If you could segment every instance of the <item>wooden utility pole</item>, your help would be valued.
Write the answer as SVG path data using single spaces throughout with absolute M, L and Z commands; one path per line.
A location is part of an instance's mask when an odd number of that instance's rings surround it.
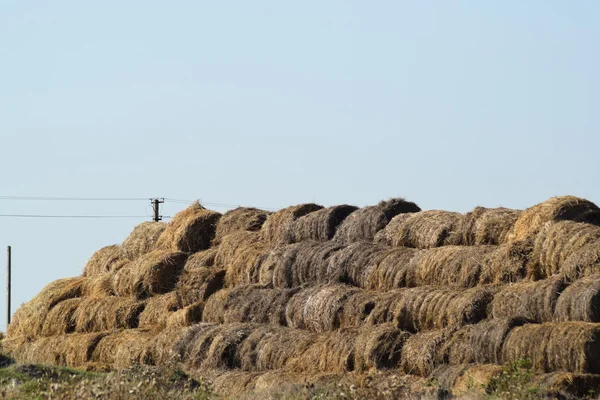
M 157 198 L 153 198 L 155 199 L 151 199 L 151 201 L 153 209 L 153 221 L 158 223 L 161 219 L 162 221 L 162 217 L 159 213 L 159 205 L 163 203 L 164 203 L 164 198 L 161 199 Z
M 11 246 L 7 246 L 7 328 L 11 321 Z

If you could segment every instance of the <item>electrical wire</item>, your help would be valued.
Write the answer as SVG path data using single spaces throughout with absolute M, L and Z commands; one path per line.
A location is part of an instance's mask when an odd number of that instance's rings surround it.
M 150 216 L 130 215 L 52 215 L 30 214 L 0 214 L 0 217 L 30 218 L 75 218 L 98 219 L 103 219 L 126 218 L 147 218 Z M 165 216 L 162 218 L 171 218 Z
M 81 197 L 51 197 L 29 196 L 0 196 L 0 200 L 25 200 L 48 201 L 142 201 L 142 200 L 146 201 L 151 198 L 117 198 Z

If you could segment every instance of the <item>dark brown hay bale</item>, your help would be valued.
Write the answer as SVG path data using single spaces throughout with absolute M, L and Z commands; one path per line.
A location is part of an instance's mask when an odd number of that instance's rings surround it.
M 407 214 L 401 214 L 395 217 L 391 221 L 376 237 L 376 241 L 380 243 L 396 247 L 402 246 L 423 249 L 460 244 L 460 236 L 459 227 L 462 216 L 460 213 L 436 210 L 430 210 Z
M 370 269 L 367 289 L 384 291 L 401 288 L 416 286 L 416 271 L 415 264 L 410 262 L 418 252 L 418 250 L 404 247 L 399 247 L 389 252 L 377 265 Z
M 600 391 L 600 375 L 592 374 L 576 374 L 565 372 L 556 372 L 552 373 L 538 375 L 533 377 L 532 382 L 532 386 L 541 388 L 543 392 L 548 393 L 548 398 L 564 398 L 565 394 L 574 398 L 586 398 Z
M 410 334 L 400 330 L 392 324 L 383 324 L 369 329 L 362 329 L 355 340 L 354 361 L 354 369 L 357 371 L 362 371 L 370 369 L 384 369 L 397 368 L 401 361 L 402 350 L 406 341 L 410 338 Z
M 99 342 L 107 333 L 88 333 L 86 334 L 73 334 L 45 337 L 39 339 L 27 346 L 24 351 L 18 354 L 17 361 L 24 363 L 35 363 L 74 367 L 74 368 L 85 367 L 91 360 L 94 350 Z
M 445 361 L 441 355 L 441 350 L 454 331 L 452 328 L 418 333 L 408 338 L 402 351 L 402 357 L 401 368 L 405 373 L 423 376 L 429 376 L 437 366 L 441 364 Z
M 503 370 L 501 366 L 492 364 L 461 364 L 457 365 L 442 365 L 435 369 L 431 375 L 441 388 L 451 391 L 452 395 L 457 396 L 476 393 L 482 394 L 486 394 L 491 380 L 499 376 Z
M 144 309 L 139 316 L 139 328 L 144 329 L 163 330 L 166 326 L 168 316 L 182 307 L 175 292 L 170 292 L 165 294 L 155 296 L 146 300 L 145 308 Z
M 435 285 L 443 286 L 446 285 L 454 285 L 467 288 L 476 286 L 480 279 L 481 274 L 486 268 L 490 254 L 497 249 L 495 246 L 446 246 L 438 248 L 423 250 L 414 257 L 412 261 L 415 263 L 416 273 L 416 286 Z
M 287 243 L 296 243 L 304 241 L 318 241 L 322 242 L 332 239 L 336 232 L 337 227 L 353 212 L 359 208 L 348 205 L 340 205 L 322 209 L 303 216 L 289 224 L 288 229 L 284 236 Z
M 124 369 L 136 364 L 149 364 L 150 360 L 147 354 L 147 349 L 155 335 L 145 330 L 131 329 L 127 329 L 104 336 L 99 342 L 95 348 L 92 355 L 92 361 L 101 364 L 107 365 L 114 369 Z
M 285 243 L 287 241 L 285 237 L 290 225 L 299 218 L 323 208 L 322 206 L 311 203 L 287 207 L 269 215 L 266 221 L 261 228 L 261 240 L 273 244 Z
M 73 316 L 76 326 L 76 332 L 98 332 L 121 329 L 137 328 L 140 314 L 145 307 L 145 303 L 130 298 L 116 297 L 105 297 L 95 298 L 91 297 L 89 298 L 84 298 Z
M 329 280 L 328 273 L 328 269 L 331 258 L 339 251 L 344 248 L 342 245 L 330 242 L 302 242 L 295 244 L 289 245 L 280 250 L 274 250 L 265 262 L 265 269 L 272 269 L 272 282 L 275 287 L 284 288 L 294 287 L 309 284 L 325 283 Z M 269 274 L 263 272 L 263 276 L 268 276 Z M 265 278 L 262 282 L 267 283 Z
M 142 257 L 133 263 L 133 279 L 131 292 L 138 298 L 143 298 L 160 294 L 166 293 L 174 289 L 180 275 L 184 267 L 187 258 L 187 254 L 180 252 L 158 251 L 154 251 Z
M 600 352 L 600 324 L 581 322 L 555 322 L 540 324 L 529 324 L 513 329 L 507 337 L 503 347 L 502 358 L 504 363 L 514 362 L 521 359 L 531 360 L 533 369 L 545 372 L 564 371 L 578 373 L 600 373 L 600 360 L 598 356 Z
M 148 221 L 137 225 L 125 240 L 122 245 L 122 247 L 127 259 L 134 260 L 150 252 L 154 249 L 159 238 L 166 228 L 167 224 L 163 222 L 156 222 Z
M 453 333 L 450 338 L 446 341 L 440 350 L 439 357 L 447 363 L 454 365 L 459 364 L 477 363 L 480 364 L 502 364 L 502 350 L 506 339 L 512 330 L 525 324 L 526 320 L 519 318 L 502 318 L 485 320 L 473 325 L 467 325 Z
M 217 248 L 211 248 L 206 250 L 200 251 L 189 256 L 186 262 L 185 266 L 185 270 L 205 269 L 214 266 L 217 252 Z
M 45 318 L 41 334 L 43 336 L 51 336 L 62 335 L 75 332 L 75 325 L 74 314 L 82 301 L 82 298 L 74 298 L 65 300 L 59 303 L 50 310 Z
M 56 280 L 45 287 L 31 300 L 23 305 L 15 312 L 7 329 L 7 337 L 13 339 L 20 337 L 27 339 L 32 339 L 37 337 L 41 334 L 43 326 L 47 313 L 55 306 L 61 302 L 68 299 L 80 297 L 82 294 L 82 289 L 86 281 L 86 278 L 81 277 Z
M 83 276 L 88 277 L 93 277 L 107 273 L 115 270 L 117 266 L 122 266 L 124 262 L 128 261 L 126 253 L 122 247 L 118 245 L 113 245 L 109 246 L 106 246 L 95 252 L 84 267 Z
M 596 246 L 600 246 L 600 227 L 584 223 L 569 221 L 563 221 L 559 222 L 550 222 L 542 226 L 535 240 L 534 248 L 530 268 L 533 276 L 537 279 L 542 279 L 553 275 L 562 272 L 563 266 L 568 258 L 578 253 L 588 245 Z
M 556 304 L 554 315 L 554 321 L 575 321 L 600 322 L 600 274 L 595 274 L 580 279 L 574 282 L 565 289 L 560 295 Z
M 206 302 L 205 310 L 203 318 L 205 322 L 229 323 L 242 322 L 248 322 L 281 325 L 286 326 L 286 307 L 291 297 L 300 289 L 272 289 L 257 285 L 246 285 L 227 290 L 222 290 L 219 296 L 212 296 Z
M 420 212 L 420 209 L 416 204 L 400 198 L 394 198 L 386 201 L 381 201 L 378 205 L 364 207 L 353 212 L 346 218 L 338 228 L 334 238 L 338 242 L 345 244 L 361 241 L 372 241 L 377 233 L 381 230 L 385 228 L 392 219 L 399 214 Z
M 156 245 L 156 249 L 177 252 L 194 253 L 203 250 L 208 249 L 215 235 L 216 225 L 221 216 L 220 213 L 206 209 L 197 202 L 186 209 L 178 213 L 174 216 L 158 239 Z
M 376 270 L 379 263 L 392 251 L 389 247 L 377 244 L 365 242 L 355 242 L 337 251 L 329 259 L 327 274 L 329 282 L 338 282 L 360 287 L 370 287 L 369 279 L 372 271 Z
M 523 211 L 504 208 L 503 207 L 495 208 L 476 207 L 474 210 L 463 216 L 460 226 L 461 245 L 497 245 L 505 243 L 509 234 L 513 228 L 516 221 Z
M 216 245 L 220 243 L 221 239 L 227 235 L 237 232 L 244 231 L 259 231 L 265 222 L 267 218 L 271 213 L 270 212 L 254 208 L 238 207 L 225 213 L 218 222 L 216 226 L 216 233 L 213 242 Z
M 183 307 L 199 302 L 204 301 L 217 291 L 221 290 L 224 285 L 225 271 L 220 269 L 208 268 L 204 269 L 198 269 L 184 270 L 180 277 L 175 289 L 179 301 Z
M 525 241 L 511 242 L 497 246 L 488 256 L 485 267 L 481 272 L 479 284 L 500 284 L 517 282 L 523 280 L 528 274 L 527 268 L 533 249 L 533 241 L 529 240 Z
M 523 317 L 533 322 L 548 322 L 553 320 L 557 301 L 562 292 L 566 289 L 568 285 L 563 276 L 556 276 L 540 281 L 524 281 L 508 285 L 501 288 L 496 295 L 492 303 L 492 317 L 497 318 Z
M 93 297 L 114 296 L 115 294 L 113 286 L 113 274 L 109 273 L 90 278 L 87 278 L 83 286 L 82 291 L 82 295 L 88 297 Z
M 169 315 L 167 319 L 167 328 L 172 328 L 187 327 L 202 321 L 203 312 L 204 308 L 204 302 L 198 302 L 187 306 Z
M 572 196 L 560 196 L 551 198 L 524 211 L 516 221 L 512 231 L 508 236 L 508 241 L 517 241 L 524 240 L 535 237 L 545 223 L 552 221 L 573 220 L 580 218 L 582 214 L 591 211 L 599 211 L 598 207 L 590 201 Z

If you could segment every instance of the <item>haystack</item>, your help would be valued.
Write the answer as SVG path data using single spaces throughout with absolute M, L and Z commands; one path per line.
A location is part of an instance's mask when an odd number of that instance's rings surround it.
M 524 240 L 535 237 L 545 223 L 552 221 L 573 220 L 581 219 L 581 215 L 587 212 L 600 210 L 595 204 L 587 200 L 573 196 L 562 196 L 551 198 L 542 203 L 536 205 L 527 209 L 519 216 L 507 238 L 510 241 L 517 241 Z
M 502 361 L 507 363 L 523 359 L 531 360 L 533 369 L 544 372 L 564 371 L 578 373 L 600 373 L 600 360 L 598 356 L 600 352 L 600 324 L 581 322 L 553 322 L 541 324 L 529 324 L 513 329 L 508 336 L 504 344 L 502 352 Z
M 175 252 L 193 253 L 209 248 L 215 235 L 216 225 L 221 216 L 220 213 L 206 209 L 197 202 L 186 209 L 176 214 L 159 237 L 156 244 L 156 249 Z
M 492 364 L 461 364 L 457 365 L 442 365 L 435 369 L 431 375 L 441 388 L 448 390 L 455 396 L 478 393 L 482 395 L 486 393 L 493 378 L 497 378 L 501 374 L 503 370 L 501 366 Z
M 154 249 L 159 238 L 166 228 L 167 224 L 163 222 L 154 222 L 148 221 L 137 225 L 125 240 L 122 245 L 123 250 L 127 259 L 134 260 L 148 253 Z
M 82 302 L 82 298 L 74 298 L 62 301 L 52 308 L 48 313 L 45 319 L 41 333 L 42 336 L 51 336 L 62 335 L 75 332 L 75 321 L 74 316 L 75 312 Z
M 91 278 L 87 278 L 82 288 L 82 295 L 88 297 L 99 297 L 114 296 L 115 294 L 113 286 L 113 275 L 111 272 Z
M 349 245 L 338 251 L 330 258 L 327 273 L 329 282 L 338 282 L 360 287 L 370 287 L 369 279 L 372 270 L 377 269 L 377 265 L 392 251 L 389 247 L 377 244 L 366 242 L 357 242 Z
M 188 327 L 194 324 L 202 321 L 203 312 L 204 308 L 204 303 L 205 302 L 201 301 L 196 303 L 191 304 L 175 312 L 168 315 L 166 323 L 167 328 L 179 328 Z
M 600 322 L 600 274 L 595 274 L 580 279 L 574 282 L 565 289 L 560 295 L 556 303 L 554 315 L 554 320 L 559 321 L 575 321 Z
M 296 243 L 304 241 L 318 241 L 323 242 L 333 238 L 339 225 L 353 212 L 359 208 L 348 205 L 340 205 L 322 209 L 303 216 L 294 221 L 288 225 L 288 230 L 284 233 L 286 243 Z
M 144 329 L 161 330 L 165 328 L 167 324 L 167 320 L 170 314 L 181 308 L 181 304 L 175 291 L 164 294 L 155 296 L 146 300 L 144 309 L 139 316 L 139 328 Z
M 199 302 L 204 301 L 216 292 L 223 288 L 225 279 L 225 271 L 221 269 L 211 268 L 205 268 L 203 269 L 186 269 L 180 276 L 175 289 L 178 300 L 183 308 L 184 307 Z
M 127 257 L 127 254 L 121 245 L 112 245 L 110 246 L 106 246 L 95 252 L 84 267 L 83 276 L 88 277 L 95 277 L 110 272 L 119 268 L 129 261 Z
M 354 327 L 353 329 L 343 329 L 332 332 L 324 333 L 314 336 L 314 342 L 297 358 L 291 363 L 291 367 L 298 373 L 306 373 L 327 372 L 339 373 L 351 371 L 355 370 L 355 342 L 358 332 Z
M 144 310 L 145 303 L 131 298 L 117 297 L 100 297 L 98 298 L 90 297 L 83 299 L 73 316 L 75 322 L 76 332 L 98 332 L 122 329 L 137 328 L 138 326 L 140 313 Z
M 270 246 L 260 240 L 260 234 L 257 232 L 238 232 L 223 237 L 217 251 L 215 259 L 215 266 L 226 271 L 225 278 L 225 285 L 229 287 L 239 284 L 250 283 L 257 283 L 259 279 L 261 264 L 268 255 L 270 250 Z
M 269 215 L 266 221 L 261 228 L 261 240 L 275 245 L 287 242 L 286 241 L 286 233 L 290 230 L 290 225 L 299 218 L 323 208 L 322 206 L 311 203 L 307 203 L 288 207 L 278 211 Z
M 237 232 L 252 231 L 250 232 L 260 231 L 267 218 L 272 213 L 255 208 L 239 207 L 226 212 L 217 223 L 215 237 L 213 241 L 213 245 L 218 245 L 224 236 Z
M 465 245 L 497 245 L 505 243 L 517 220 L 523 211 L 500 207 L 494 208 L 476 207 L 474 210 L 464 215 L 461 221 L 459 229 L 461 238 L 460 244 Z
M 415 264 L 411 261 L 417 254 L 419 250 L 403 247 L 392 249 L 377 265 L 370 268 L 367 282 L 366 289 L 384 291 L 401 288 L 416 286 L 416 271 Z
M 185 266 L 185 270 L 189 270 L 204 269 L 214 266 L 217 252 L 217 248 L 211 248 L 206 250 L 200 251 L 189 256 L 186 262 Z
M 565 260 L 561 267 L 561 273 L 571 280 L 575 280 L 582 277 L 595 274 L 600 273 L 600 243 L 590 243 L 574 253 Z
M 385 369 L 398 368 L 400 364 L 403 348 L 410 335 L 409 333 L 400 330 L 393 324 L 383 324 L 369 329 L 362 329 L 359 333 L 355 341 L 354 356 L 354 370 L 359 371 L 363 371 L 371 369 Z
M 162 251 L 158 250 L 147 254 L 133 263 L 133 276 L 131 292 L 138 298 L 142 299 L 154 295 L 166 293 L 174 289 L 180 275 L 184 267 L 187 257 L 187 253 L 179 252 Z
M 106 365 L 113 369 L 118 370 L 128 368 L 135 364 L 150 364 L 151 362 L 147 349 L 151 346 L 151 342 L 155 335 L 149 331 L 136 329 L 126 329 L 128 330 L 118 331 L 102 337 L 95 348 L 91 356 L 92 361 L 100 365 Z
M 502 287 L 496 295 L 492 303 L 492 317 L 498 318 L 522 317 L 534 322 L 548 322 L 553 320 L 557 301 L 562 292 L 567 288 L 568 283 L 563 276 L 558 275 L 544 280 L 536 281 L 524 281 Z
M 486 268 L 490 254 L 496 250 L 496 246 L 445 246 L 443 247 L 424 250 L 416 254 L 414 260 L 416 271 L 416 283 L 418 286 L 431 285 L 454 285 L 466 288 L 477 286 L 481 275 Z
M 334 238 L 338 242 L 346 244 L 362 241 L 372 241 L 377 233 L 386 227 L 391 220 L 398 214 L 413 213 L 420 211 L 420 209 L 416 204 L 400 198 L 394 198 L 386 201 L 381 201 L 378 205 L 364 207 L 353 212 L 346 218 L 338 228 Z
M 406 342 L 403 349 L 402 354 L 401 368 L 405 373 L 423 376 L 429 376 L 437 366 L 445 362 L 441 352 L 442 348 L 455 330 L 451 328 L 418 333 L 410 337 Z
M 533 240 L 523 241 L 511 242 L 497 246 L 488 256 L 480 276 L 479 284 L 501 284 L 517 282 L 523 280 L 526 276 L 530 275 L 527 270 L 530 261 L 530 257 L 533 251 Z
M 377 234 L 375 240 L 380 243 L 396 247 L 402 246 L 423 249 L 460 244 L 460 235 L 459 226 L 461 221 L 462 215 L 458 213 L 445 211 L 433 210 L 406 214 L 401 214 L 395 217 L 391 221 L 384 229 Z

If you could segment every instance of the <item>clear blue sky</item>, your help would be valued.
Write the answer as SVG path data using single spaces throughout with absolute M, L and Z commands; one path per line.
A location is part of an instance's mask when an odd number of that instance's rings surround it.
M 171 197 L 277 208 L 301 202 L 368 204 L 393 196 L 404 196 L 425 208 L 467 211 L 477 205 L 523 208 L 554 195 L 575 194 L 600 203 L 600 23 L 600 4 L 596 1 L 435 1 L 312 1 L 294 2 L 270 1 L 117 1 L 85 2 L 72 0 L 51 2 L 15 1 L 0 4 L 0 195 L 31 196 Z M 33 220 L 0 218 L 0 246 L 14 245 L 14 307 L 32 297 L 50 280 L 79 274 L 90 255 L 101 246 L 121 242 L 139 220 Z M 147 202 L 62 203 L 0 200 L 1 213 L 118 214 L 146 215 Z M 184 205 L 170 204 L 164 214 L 172 214 Z M 1 304 L 0 329 L 6 318 Z

